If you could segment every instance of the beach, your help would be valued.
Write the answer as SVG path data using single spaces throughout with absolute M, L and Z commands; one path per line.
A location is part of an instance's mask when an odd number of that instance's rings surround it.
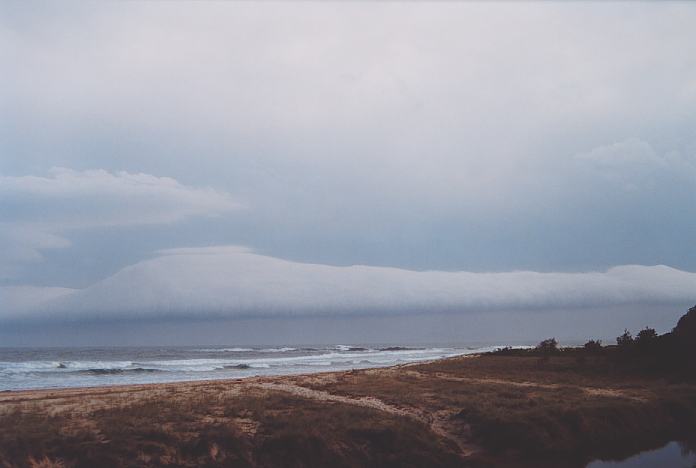
M 405 344 L 318 344 L 262 346 L 145 346 L 37 348 L 0 348 L 0 391 L 51 388 L 103 386 L 242 378 L 260 376 L 274 376 L 392 366 L 489 351 L 500 347 L 495 345 L 449 344 L 409 345 Z
M 689 437 L 689 429 L 696 427 L 696 383 L 671 380 L 663 376 L 624 373 L 599 356 L 588 362 L 560 355 L 544 361 L 530 356 L 471 355 L 389 367 L 239 379 L 80 388 L 9 391 L 0 393 L 0 459 L 8 466 L 387 466 L 460 466 L 581 467 L 596 459 L 619 459 Z

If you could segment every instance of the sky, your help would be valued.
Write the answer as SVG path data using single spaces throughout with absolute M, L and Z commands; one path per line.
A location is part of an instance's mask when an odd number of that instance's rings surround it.
M 607 339 L 649 325 L 666 332 L 696 299 L 696 54 L 696 5 L 685 2 L 126 2 L 29 2 L 0 3 L 0 279 L 0 345 L 246 343 L 409 341 L 532 341 L 552 335 L 571 340 L 593 336 Z

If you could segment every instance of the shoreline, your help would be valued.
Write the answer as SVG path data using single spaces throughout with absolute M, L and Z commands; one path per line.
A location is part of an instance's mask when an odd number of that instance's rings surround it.
M 604 360 L 581 366 L 573 358 L 555 357 L 542 365 L 534 358 L 472 354 L 394 366 L 276 376 L 258 376 L 229 379 L 9 391 L 0 393 L 0 459 L 24 466 L 43 457 L 75 464 L 119 464 L 124 460 L 139 460 L 143 466 L 221 464 L 239 462 L 240 466 L 278 466 L 288 455 L 305 461 L 305 466 L 363 465 L 419 466 L 412 459 L 434 466 L 557 466 L 580 467 L 598 458 L 618 459 L 680 439 L 696 421 L 696 384 L 672 383 L 657 377 L 616 375 Z
M 385 367 L 411 363 L 423 363 L 438 359 L 485 352 L 494 348 L 486 347 L 477 349 L 436 347 L 426 348 L 410 348 L 400 347 L 381 349 L 360 348 L 340 349 L 336 346 L 325 349 L 307 349 L 283 348 L 272 351 L 244 349 L 198 350 L 191 352 L 181 348 L 159 349 L 154 352 L 144 352 L 137 348 L 129 348 L 127 352 L 113 353 L 109 348 L 97 349 L 96 354 L 73 352 L 35 355 L 26 360 L 22 354 L 0 356 L 0 375 L 8 377 L 0 380 L 0 392 L 123 385 L 233 379 L 261 376 L 279 376 Z
M 367 371 L 405 368 L 410 366 L 425 365 L 452 359 L 460 359 L 481 357 L 482 353 L 446 357 L 418 362 L 405 363 L 387 366 L 362 368 L 346 370 L 323 370 L 315 372 L 294 374 L 242 376 L 234 378 L 227 377 L 218 379 L 184 380 L 168 382 L 136 383 L 130 384 L 106 384 L 102 385 L 36 388 L 13 390 L 0 390 L 0 405 L 6 402 L 26 401 L 88 395 L 105 395 L 115 393 L 134 393 L 152 390 L 160 390 L 164 387 L 174 387 L 183 386 L 190 387 L 215 385 L 219 383 L 234 384 L 245 382 L 251 384 L 264 383 L 270 380 L 281 382 L 298 378 L 310 378 L 317 375 L 337 375 L 348 374 L 360 371 Z

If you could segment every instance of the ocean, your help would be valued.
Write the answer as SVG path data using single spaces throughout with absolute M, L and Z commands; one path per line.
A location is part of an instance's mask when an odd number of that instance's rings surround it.
M 345 345 L 245 347 L 239 346 L 133 347 L 31 348 L 0 348 L 0 391 L 31 389 L 154 383 L 294 374 L 388 366 L 436 359 L 492 350 L 499 346 L 439 346 Z

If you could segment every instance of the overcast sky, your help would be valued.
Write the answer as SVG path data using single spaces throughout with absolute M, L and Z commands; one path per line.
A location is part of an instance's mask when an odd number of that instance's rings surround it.
M 0 340 L 8 344 L 122 342 L 126 335 L 169 342 L 310 340 L 307 330 L 328 340 L 537 339 L 541 334 L 616 336 L 626 326 L 654 325 L 664 332 L 696 299 L 696 7 L 689 3 L 522 2 L 17 2 L 0 3 L 0 292 Z M 196 337 L 180 336 L 198 326 Z

